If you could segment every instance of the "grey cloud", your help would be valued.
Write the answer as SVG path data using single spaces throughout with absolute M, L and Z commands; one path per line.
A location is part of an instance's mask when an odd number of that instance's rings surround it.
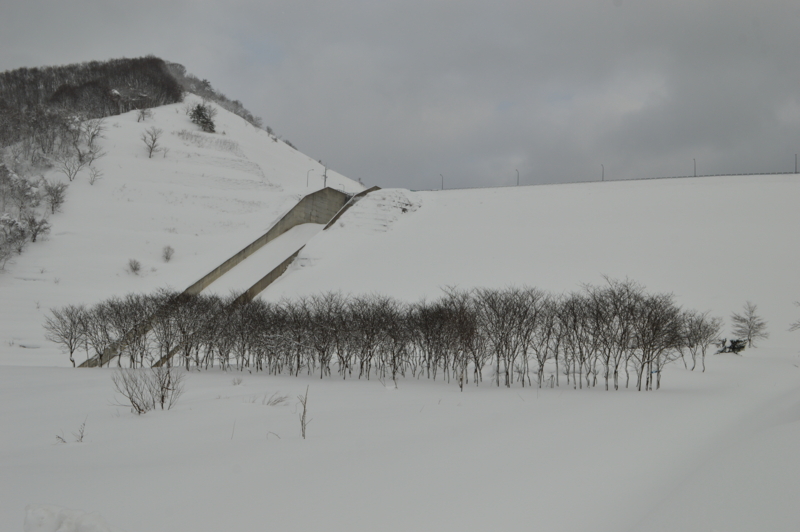
M 93 2 L 22 2 L 10 8 L 16 27 L 0 34 L 0 69 L 150 53 L 181 63 L 198 76 L 208 78 L 229 97 L 236 98 L 310 156 L 321 159 L 339 172 L 373 185 L 436 188 L 443 173 L 446 186 L 514 185 L 518 169 L 524 184 L 599 179 L 601 163 L 610 179 L 691 174 L 693 157 L 702 173 L 792 170 L 800 126 L 799 4 L 786 1 L 751 2 L 728 0 L 653 2 L 627 0 L 555 2 L 503 1 L 283 1 L 254 2 L 241 0 L 224 4 L 215 2 L 128 2 L 120 9 Z

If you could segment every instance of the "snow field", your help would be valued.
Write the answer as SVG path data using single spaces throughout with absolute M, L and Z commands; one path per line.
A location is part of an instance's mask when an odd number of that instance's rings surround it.
M 408 378 L 392 383 L 212 371 L 188 374 L 184 396 L 173 409 L 134 416 L 114 393 L 111 368 L 74 371 L 58 348 L 44 340 L 41 325 L 48 308 L 167 287 L 183 289 L 263 233 L 303 195 L 320 187 L 322 166 L 220 109 L 215 137 L 194 132 L 181 104 L 154 110 L 154 120 L 137 124 L 133 114 L 109 118 L 103 148 L 110 153 L 97 163 L 105 177 L 91 187 L 82 175 L 70 186 L 64 212 L 52 217 L 53 233 L 7 266 L 0 282 L 0 530 L 113 530 L 141 531 L 298 530 L 483 530 L 501 528 L 565 531 L 800 530 L 800 457 L 795 449 L 800 432 L 798 334 L 785 331 L 798 317 L 800 250 L 791 237 L 800 223 L 798 176 L 758 176 L 665 180 L 432 192 L 381 190 L 362 199 L 327 231 L 301 236 L 308 243 L 289 270 L 260 296 L 270 300 L 335 290 L 355 294 L 378 292 L 406 301 L 438 297 L 443 286 L 475 287 L 534 286 L 556 293 L 603 282 L 602 275 L 641 282 L 649 292 L 674 292 L 677 304 L 727 318 L 750 299 L 767 321 L 771 338 L 739 355 L 708 356 L 706 373 L 686 371 L 680 362 L 668 366 L 663 388 L 656 392 L 516 388 L 476 387 Z M 162 128 L 168 153 L 148 160 L 138 135 L 151 125 Z M 239 275 L 218 279 L 212 290 L 233 290 L 266 265 L 246 260 Z M 296 396 L 309 388 L 309 438 L 301 439 Z M 362 187 L 329 171 L 329 182 L 355 192 Z M 130 257 L 144 264 L 139 276 L 124 271 Z M 165 244 L 176 250 L 170 263 L 160 260 Z M 85 421 L 87 434 L 80 444 L 73 434 Z M 280 406 L 264 404 L 275 395 L 288 397 Z
M 771 530 L 792 530 L 798 522 L 790 479 L 800 460 L 784 453 L 788 438 L 798 435 L 799 371 L 767 347 L 748 357 L 714 356 L 705 375 L 670 366 L 669 387 L 656 392 L 516 388 L 509 390 L 485 384 L 460 391 L 454 384 L 408 379 L 399 381 L 399 387 L 377 381 L 279 377 L 236 372 L 194 372 L 187 376 L 185 395 L 173 409 L 137 416 L 118 406 L 110 377 L 113 369 L 5 368 L 1 375 L 0 475 L 15 482 L 0 482 L 0 519 L 5 523 L 21 523 L 26 504 L 51 504 L 101 513 L 108 522 L 127 530 L 255 530 L 265 526 L 281 530 L 372 530 L 377 522 L 383 530 L 457 530 L 526 525 L 551 530 L 691 530 L 701 520 L 714 529 L 744 530 L 760 516 L 777 525 Z M 761 473 L 778 472 L 775 483 L 727 485 L 731 479 L 749 480 L 747 460 L 755 460 Z M 296 398 L 309 387 L 308 439 L 301 439 Z M 81 444 L 71 435 L 86 419 L 86 437 Z M 289 396 L 283 406 L 264 405 L 274 394 Z M 718 495 L 738 491 L 732 501 Z M 59 433 L 68 443 L 55 443 Z M 749 505 L 735 504 L 747 496 Z

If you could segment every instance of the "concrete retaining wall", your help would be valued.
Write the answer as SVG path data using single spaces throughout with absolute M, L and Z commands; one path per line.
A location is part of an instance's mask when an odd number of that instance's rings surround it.
M 183 295 L 195 295 L 199 293 L 217 279 L 272 240 L 297 225 L 308 223 L 326 224 L 344 207 L 349 198 L 345 193 L 331 188 L 325 188 L 304 197 L 266 233 L 240 251 L 185 290 Z
M 374 186 L 357 194 L 351 198 L 327 223 L 323 230 L 327 230 L 331 226 L 350 208 L 358 201 L 363 197 L 372 192 L 381 189 L 378 186 Z

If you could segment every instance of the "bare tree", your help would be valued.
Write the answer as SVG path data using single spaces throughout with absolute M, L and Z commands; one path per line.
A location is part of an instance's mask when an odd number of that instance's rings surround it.
M 103 138 L 103 133 L 105 129 L 104 119 L 98 119 L 88 120 L 83 124 L 85 141 L 90 150 L 99 152 L 96 143 L 98 139 Z
M 702 371 L 705 372 L 705 357 L 708 347 L 715 344 L 719 341 L 719 334 L 722 328 L 722 318 L 710 317 L 708 312 L 700 314 L 694 311 L 685 311 L 683 321 L 685 347 L 689 350 L 693 363 L 691 370 L 695 369 L 698 354 L 701 357 Z
M 145 145 L 148 153 L 148 158 L 152 158 L 153 154 L 161 150 L 159 143 L 163 130 L 154 126 L 147 129 L 142 133 L 141 138 Z
M 51 182 L 44 180 L 45 197 L 47 204 L 51 211 L 51 214 L 55 214 L 61 207 L 65 201 L 66 191 L 68 187 L 68 183 Z
M 80 171 L 90 163 L 87 160 L 71 149 L 67 149 L 55 157 L 56 167 L 67 176 L 68 180 L 72 182 Z
M 24 217 L 24 221 L 27 226 L 29 235 L 31 239 L 31 242 L 36 242 L 38 236 L 46 234 L 50 232 L 51 226 L 45 217 L 38 218 L 35 212 L 30 212 Z
M 95 306 L 83 314 L 87 350 L 91 346 L 100 367 L 108 361 L 110 350 L 115 344 L 118 339 L 114 336 L 114 332 L 111 326 L 108 306 L 102 303 Z
M 85 319 L 86 309 L 81 305 L 69 305 L 60 309 L 51 309 L 51 315 L 45 319 L 44 327 L 46 332 L 44 337 L 48 340 L 59 344 L 67 350 L 71 364 L 75 367 L 74 353 L 86 340 L 85 325 L 86 321 Z
M 760 339 L 766 339 L 770 337 L 767 331 L 767 323 L 761 317 L 756 314 L 757 306 L 749 301 L 744 305 L 744 314 L 733 313 L 731 317 L 733 326 L 732 333 L 737 337 L 746 340 L 748 347 L 755 347 L 754 341 Z
M 89 169 L 89 184 L 92 185 L 103 177 L 103 173 L 92 165 Z
M 297 397 L 302 409 L 299 414 L 299 418 L 301 427 L 301 434 L 303 439 L 307 438 L 306 437 L 306 430 L 308 425 L 312 420 L 307 418 L 308 395 L 308 391 L 309 387 L 307 386 L 305 395 L 298 395 Z

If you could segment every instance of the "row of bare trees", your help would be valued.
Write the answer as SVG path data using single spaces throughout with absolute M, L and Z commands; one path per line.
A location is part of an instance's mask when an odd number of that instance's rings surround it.
M 75 365 L 75 353 L 82 350 L 106 364 L 116 355 L 118 364 L 133 367 L 168 365 L 262 371 L 272 374 L 311 375 L 396 380 L 401 377 L 442 379 L 463 385 L 481 383 L 486 372 L 495 386 L 556 386 L 565 383 L 576 388 L 603 386 L 607 389 L 634 386 L 639 390 L 659 389 L 664 366 L 678 359 L 703 366 L 708 347 L 717 339 L 722 321 L 706 314 L 679 309 L 670 294 L 650 294 L 635 282 L 610 280 L 603 286 L 588 286 L 570 294 L 554 295 L 535 288 L 448 290 L 438 299 L 407 304 L 383 295 L 346 296 L 330 293 L 272 303 L 261 300 L 246 302 L 212 296 L 183 296 L 164 291 L 151 295 L 133 295 L 111 299 L 92 307 L 70 306 L 52 310 L 44 325 L 49 339 L 62 344 Z

